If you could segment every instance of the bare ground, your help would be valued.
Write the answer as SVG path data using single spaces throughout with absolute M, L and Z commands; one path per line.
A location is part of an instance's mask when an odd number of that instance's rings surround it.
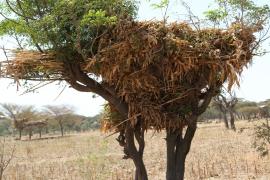
M 13 180 L 79 180 L 83 179 L 88 180 L 125 180 L 132 179 L 134 169 L 131 160 L 122 160 L 123 155 L 122 150 L 115 140 L 116 136 L 112 136 L 105 138 L 107 136 L 97 131 L 70 135 L 62 138 L 53 138 L 47 137 L 41 140 L 23 141 L 16 141 L 8 139 L 10 144 L 16 144 L 15 156 L 6 170 L 4 174 L 4 179 Z M 252 147 L 252 143 L 253 123 L 243 122 L 237 122 L 238 131 L 236 132 L 226 130 L 221 123 L 200 124 L 195 136 L 190 152 L 186 161 L 186 179 L 190 180 L 203 179 L 209 179 L 213 180 L 222 179 L 239 179 L 244 180 L 253 179 L 270 180 L 270 157 L 261 158 L 258 154 Z M 156 133 L 152 131 L 148 131 L 146 137 L 146 146 L 144 159 L 148 170 L 150 180 L 161 180 L 165 179 L 165 136 L 164 132 Z

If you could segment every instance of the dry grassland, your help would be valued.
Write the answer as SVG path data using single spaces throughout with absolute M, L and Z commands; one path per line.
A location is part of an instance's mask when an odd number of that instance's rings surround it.
M 122 160 L 122 150 L 115 140 L 116 136 L 105 138 L 105 135 L 97 131 L 92 132 L 68 135 L 62 138 L 17 141 L 11 140 L 11 143 L 16 143 L 16 149 L 15 156 L 11 162 L 4 175 L 4 179 L 13 180 L 79 180 L 83 179 L 88 180 L 106 180 L 110 179 L 115 180 L 125 180 L 132 179 L 134 169 L 131 160 Z M 270 157 L 262 158 L 256 153 L 252 147 L 252 132 L 253 123 L 237 122 L 238 132 L 229 131 L 225 129 L 221 123 L 200 124 L 187 159 L 186 170 L 186 179 L 192 180 L 199 179 L 242 179 L 240 180 L 257 179 L 270 180 Z M 148 131 L 146 139 L 147 145 L 145 152 L 145 161 L 149 174 L 149 180 L 163 180 L 165 177 L 165 134 Z M 240 134 L 239 130 L 240 128 L 245 128 Z

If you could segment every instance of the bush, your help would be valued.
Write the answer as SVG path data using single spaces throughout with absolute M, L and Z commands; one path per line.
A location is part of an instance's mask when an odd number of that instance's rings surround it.
M 265 156 L 269 154 L 270 138 L 270 130 L 269 121 L 270 120 L 266 119 L 266 122 L 261 124 L 261 125 L 256 126 L 255 129 L 254 136 L 254 140 L 253 145 L 255 149 L 259 152 L 261 156 Z
M 11 130 L 11 122 L 8 120 L 1 120 L 0 123 L 0 136 L 8 135 L 12 133 Z

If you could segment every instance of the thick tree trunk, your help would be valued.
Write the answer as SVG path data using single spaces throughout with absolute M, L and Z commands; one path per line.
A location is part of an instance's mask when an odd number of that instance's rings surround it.
M 231 110 L 230 112 L 230 121 L 231 129 L 235 131 L 236 131 L 235 120 L 234 114 Z
M 143 161 L 144 140 L 143 131 L 137 132 L 139 131 L 131 127 L 131 124 L 128 122 L 125 133 L 126 143 L 126 147 L 125 147 L 127 152 L 126 153 L 133 161 L 135 165 L 136 169 L 135 174 L 135 180 L 148 180 L 147 172 Z M 135 136 L 139 146 L 138 151 L 135 145 L 134 138 Z
M 143 161 L 142 157 L 138 157 L 140 156 L 136 157 L 133 161 L 134 162 L 136 167 L 135 176 L 135 180 L 148 180 L 147 172 Z
M 166 179 L 169 180 L 174 180 L 176 176 L 176 159 L 175 148 L 176 150 L 177 133 L 175 132 L 169 132 L 169 130 L 167 130 L 166 142 L 167 148 L 167 164 Z
M 166 180 L 182 180 L 184 179 L 185 167 L 185 160 L 188 153 L 189 152 L 192 140 L 196 131 L 196 124 L 197 118 L 196 116 L 193 123 L 189 125 L 183 138 L 183 135 L 182 137 L 183 129 L 176 131 L 168 129 L 167 130 L 166 144 L 167 146 L 167 163 Z

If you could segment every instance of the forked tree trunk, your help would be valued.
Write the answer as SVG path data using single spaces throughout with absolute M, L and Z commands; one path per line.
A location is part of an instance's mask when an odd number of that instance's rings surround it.
M 130 124 L 128 122 L 125 133 L 126 143 L 126 149 L 127 153 L 126 154 L 132 159 L 134 163 L 136 168 L 135 175 L 135 180 L 148 180 L 147 172 L 143 161 L 143 153 L 145 144 L 144 139 L 144 131 L 138 131 L 138 129 L 132 128 Z M 134 140 L 135 137 L 137 141 L 139 146 L 137 151 L 137 149 Z
M 196 131 L 196 123 L 197 119 L 193 124 L 189 125 L 183 138 L 183 129 L 177 131 L 173 130 L 167 129 L 166 143 L 167 147 L 167 163 L 166 180 L 182 180 L 184 179 L 185 165 L 185 160 L 188 153 L 189 152 L 192 140 Z
M 105 83 L 101 84 L 91 78 L 81 69 L 80 65 L 72 63 L 66 63 L 65 65 L 67 69 L 67 73 L 69 74 L 70 78 L 68 82 L 73 88 L 79 90 L 79 91 L 90 92 L 96 93 L 112 104 L 120 114 L 124 117 L 128 117 L 128 104 L 122 101 L 122 98 L 118 97 L 114 87 L 112 87 Z M 135 145 L 134 139 L 135 135 L 134 133 L 135 129 L 130 125 L 130 122 L 128 122 L 125 131 L 125 145 L 124 150 L 127 156 L 131 158 L 136 166 L 136 170 L 135 179 L 138 180 L 148 180 L 146 169 L 143 161 L 144 139 L 143 135 L 139 136 L 136 135 L 136 139 L 139 145 L 138 151 Z

